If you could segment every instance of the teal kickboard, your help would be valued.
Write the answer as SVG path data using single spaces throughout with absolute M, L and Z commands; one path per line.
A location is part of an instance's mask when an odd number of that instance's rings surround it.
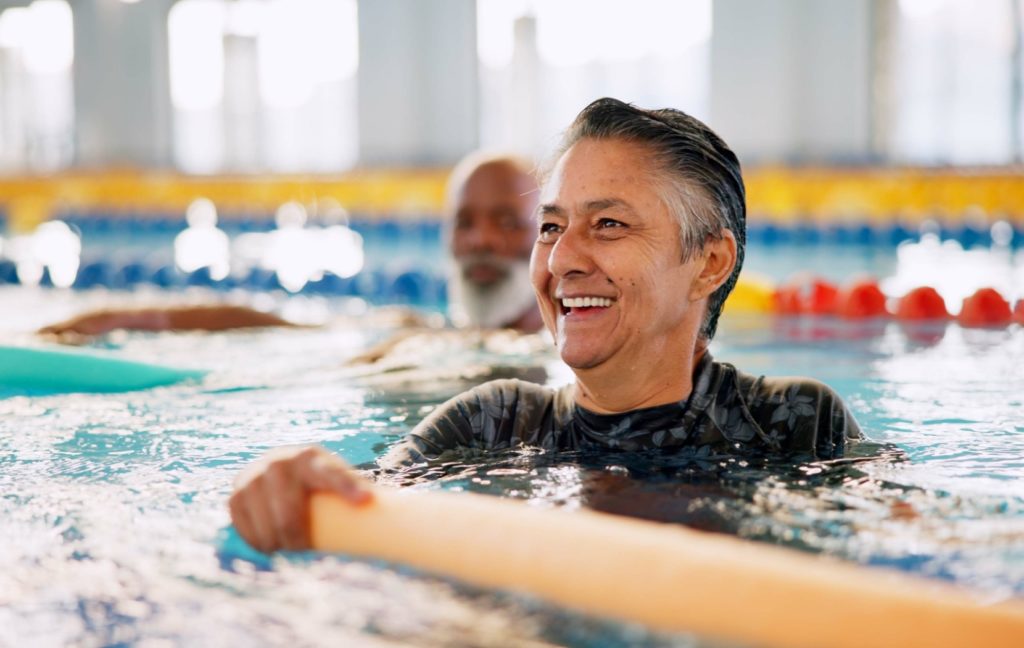
M 174 384 L 183 381 L 203 378 L 206 371 L 182 369 L 121 359 L 113 356 L 86 351 L 52 348 L 33 348 L 0 346 L 0 392 L 7 393 L 68 393 L 72 392 L 103 393 L 133 391 Z

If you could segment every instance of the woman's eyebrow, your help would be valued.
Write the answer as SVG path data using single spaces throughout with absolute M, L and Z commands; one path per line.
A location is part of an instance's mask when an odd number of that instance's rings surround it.
M 538 207 L 537 215 L 545 216 L 549 215 L 554 216 L 565 216 L 565 210 L 561 207 L 552 203 L 543 204 Z
M 620 199 L 612 198 L 605 198 L 585 202 L 582 209 L 583 213 L 591 214 L 610 209 L 617 208 L 632 211 L 632 207 L 627 202 Z
M 581 206 L 580 212 L 586 214 L 591 214 L 610 209 L 624 209 L 630 211 L 634 211 L 628 202 L 615 198 L 604 198 L 584 202 Z M 548 216 L 546 215 L 566 217 L 566 210 L 562 207 L 553 203 L 547 203 L 539 206 L 537 213 L 542 216 Z

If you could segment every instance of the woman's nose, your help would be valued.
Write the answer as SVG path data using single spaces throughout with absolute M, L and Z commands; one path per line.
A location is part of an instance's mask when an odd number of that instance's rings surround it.
M 589 241 L 584 232 L 570 226 L 560 235 L 552 248 L 548 261 L 549 270 L 553 276 L 563 277 L 575 274 L 587 275 L 594 269 L 594 261 L 591 251 Z

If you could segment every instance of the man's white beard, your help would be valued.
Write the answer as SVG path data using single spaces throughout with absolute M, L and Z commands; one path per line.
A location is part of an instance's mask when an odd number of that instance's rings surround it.
M 452 322 L 459 327 L 502 328 L 512 325 L 531 309 L 536 308 L 536 299 L 530 280 L 529 260 L 505 260 L 488 256 L 486 263 L 503 268 L 507 275 L 490 286 L 480 286 L 463 277 L 463 265 L 455 260 L 449 274 L 448 289 L 449 311 Z

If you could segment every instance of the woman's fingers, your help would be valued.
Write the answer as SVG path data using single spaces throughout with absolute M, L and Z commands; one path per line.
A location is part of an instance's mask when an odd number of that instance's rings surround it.
M 319 452 L 310 452 L 304 457 L 308 463 L 308 470 L 306 482 L 309 490 L 313 490 L 330 492 L 338 495 L 353 505 L 364 505 L 372 501 L 372 493 L 367 483 L 361 477 L 339 458 L 318 447 L 311 449 Z
M 249 545 L 263 552 L 268 552 L 278 548 L 277 533 L 270 508 L 270 504 L 265 497 L 262 479 L 257 478 L 250 481 L 244 490 L 236 492 L 230 501 L 233 505 L 231 509 L 232 515 L 236 528 Z
M 301 478 L 295 478 L 295 473 L 284 462 L 277 462 L 268 466 L 263 480 L 264 486 L 263 491 L 275 535 L 274 540 L 274 547 L 290 550 L 299 550 L 306 549 L 310 547 L 308 503 L 307 490 Z
M 265 552 L 281 549 L 301 550 L 310 548 L 309 525 L 309 494 L 314 491 L 333 492 L 355 506 L 364 505 L 373 498 L 368 484 L 341 459 L 321 448 L 316 446 L 303 448 L 283 448 L 272 451 L 242 471 L 236 480 L 235 491 L 229 501 L 229 508 L 233 522 L 240 535 L 253 547 Z
M 255 532 L 255 528 L 249 512 L 247 503 L 245 501 L 246 493 L 242 491 L 235 491 L 229 499 L 229 510 L 233 525 L 241 537 L 247 541 L 250 545 L 254 546 Z

